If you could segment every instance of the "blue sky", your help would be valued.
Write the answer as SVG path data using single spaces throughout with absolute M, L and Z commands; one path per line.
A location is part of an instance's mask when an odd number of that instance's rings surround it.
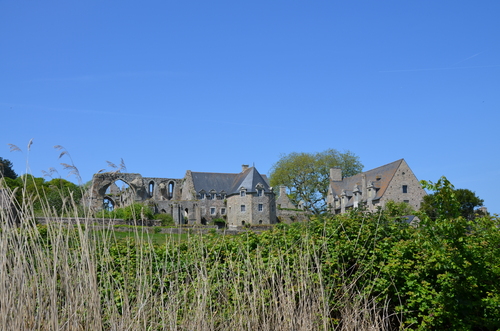
M 239 172 L 242 164 L 254 164 L 261 173 L 268 173 L 282 153 L 323 151 L 327 149 L 349 150 L 358 155 L 367 170 L 404 158 L 418 178 L 435 181 L 444 174 L 457 188 L 469 188 L 483 199 L 490 212 L 499 213 L 500 146 L 497 130 L 500 120 L 500 1 L 259 1 L 0 1 L 0 108 L 2 123 L 0 134 L 0 156 L 12 161 L 18 174 L 26 173 L 26 168 L 36 176 L 54 166 L 65 179 L 68 173 L 58 163 L 71 163 L 66 155 L 61 158 L 54 145 L 63 145 L 70 154 L 84 181 L 90 180 L 93 173 L 108 167 L 106 160 L 118 164 L 123 158 L 129 172 L 137 172 L 144 176 L 182 178 L 186 170 L 216 172 Z M 9 144 L 19 145 L 23 152 L 10 152 Z M 26 147 L 31 138 L 33 143 L 29 152 Z

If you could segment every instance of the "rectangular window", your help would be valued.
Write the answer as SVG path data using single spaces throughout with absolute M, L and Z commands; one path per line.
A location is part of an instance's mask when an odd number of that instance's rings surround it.
M 408 186 L 407 185 L 403 185 L 402 188 L 402 193 L 408 193 Z
M 261 197 L 262 195 L 263 197 L 263 190 L 262 189 L 258 189 L 257 192 L 257 196 Z
M 409 200 L 405 200 L 402 202 L 409 204 Z
M 263 211 L 263 204 L 259 204 L 258 207 L 258 211 L 261 212 Z
M 221 208 L 221 215 L 225 215 L 226 213 L 226 209 L 225 208 Z
M 242 190 L 241 192 L 240 190 L 240 195 L 241 197 L 245 197 L 246 195 L 246 191 Z
M 245 205 L 241 205 L 241 212 L 245 212 L 246 208 L 246 206 Z
M 215 215 L 216 213 L 216 208 L 215 207 L 211 207 L 210 209 L 210 213 L 211 215 Z
M 200 200 L 206 199 L 205 198 L 205 194 L 204 193 L 200 193 Z

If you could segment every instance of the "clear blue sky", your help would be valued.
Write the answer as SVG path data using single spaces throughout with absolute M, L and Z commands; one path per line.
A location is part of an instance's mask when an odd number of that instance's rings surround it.
M 267 173 L 282 153 L 323 151 L 329 148 L 349 150 L 358 155 L 367 170 L 404 158 L 418 178 L 435 181 L 444 174 L 458 188 L 468 188 L 484 199 L 490 212 L 500 213 L 500 141 L 497 129 L 500 123 L 500 1 L 106 1 L 5 1 L 0 1 L 0 156 L 12 161 L 18 174 L 25 173 L 27 158 L 31 173 L 39 177 L 52 166 L 64 177 L 68 175 L 58 163 L 71 161 L 65 155 L 61 160 L 53 145 L 61 145 L 68 149 L 85 182 L 110 161 L 118 164 L 123 159 L 129 172 L 137 172 L 145 176 L 182 178 L 186 170 L 216 172 L 239 172 L 242 164 L 254 164 L 261 173 Z M 18 145 L 24 152 L 10 152 L 8 143 Z M 33 137 L 30 153 L 25 147 Z

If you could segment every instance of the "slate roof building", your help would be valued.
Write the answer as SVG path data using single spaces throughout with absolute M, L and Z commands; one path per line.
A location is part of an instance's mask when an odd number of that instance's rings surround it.
M 197 172 L 187 171 L 183 187 L 183 192 L 188 192 L 188 195 L 183 196 L 183 200 L 197 200 L 200 211 L 200 222 L 205 223 L 216 218 L 227 218 L 227 223 L 229 227 L 234 227 L 255 224 L 274 224 L 276 221 L 276 209 L 275 194 L 269 184 L 267 177 L 259 173 L 256 168 L 243 165 L 241 173 L 215 173 Z
M 259 173 L 256 168 L 243 165 L 240 173 L 219 173 L 187 171 L 185 177 L 180 179 L 170 178 L 144 177 L 136 173 L 122 173 L 116 172 L 94 174 L 93 183 L 86 200 L 94 209 L 121 207 L 137 202 L 146 203 L 158 212 L 172 215 L 176 224 L 209 224 L 216 219 L 224 219 L 229 228 L 234 228 L 248 225 L 271 224 L 277 223 L 279 219 L 284 222 L 307 219 L 307 214 L 294 206 L 287 197 L 285 188 L 280 188 L 281 193 L 278 198 L 265 175 Z M 364 204 L 368 209 L 373 211 L 380 207 L 384 208 L 386 201 L 405 202 L 418 209 L 426 193 L 404 159 L 349 177 L 343 178 L 341 169 L 331 169 L 327 202 L 332 212 L 341 213 Z M 121 188 L 115 182 L 121 181 L 129 187 Z
M 328 205 L 333 213 L 343 213 L 347 210 L 358 207 L 363 203 L 369 210 L 374 211 L 379 207 L 383 208 L 386 202 L 390 200 L 397 202 L 405 202 L 411 205 L 414 209 L 419 209 L 424 197 L 426 193 L 421 186 L 418 180 L 404 159 L 401 159 L 374 169 L 350 177 L 342 178 L 342 169 L 330 169 L 330 182 L 327 200 Z
M 183 179 L 144 177 L 136 173 L 100 173 L 94 175 L 92 187 L 87 200 L 96 209 L 122 207 L 135 202 L 147 202 L 149 206 L 154 206 L 156 212 L 171 214 L 176 224 L 208 224 L 217 219 L 224 219 L 229 227 L 239 227 L 247 225 L 268 224 L 273 224 L 277 222 L 275 194 L 266 176 L 259 173 L 256 168 L 243 165 L 241 173 L 216 173 L 187 171 Z M 121 189 L 115 182 L 122 181 L 127 187 Z

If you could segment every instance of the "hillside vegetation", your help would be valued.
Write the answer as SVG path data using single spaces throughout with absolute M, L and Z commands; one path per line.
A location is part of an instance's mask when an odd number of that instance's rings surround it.
M 117 239 L 112 231 L 95 232 L 85 217 L 79 217 L 80 226 L 70 226 L 61 222 L 56 210 L 41 199 L 35 200 L 53 221 L 47 226 L 36 225 L 33 198 L 18 191 L 16 209 L 20 222 L 16 225 L 10 210 L 4 206 L 1 213 L 0 254 L 0 330 L 36 329 L 41 330 L 387 330 L 410 329 L 495 330 L 500 328 L 500 246 L 499 219 L 487 216 L 469 220 L 449 212 L 445 207 L 454 205 L 446 183 L 433 187 L 443 198 L 442 214 L 434 220 L 421 213 L 419 226 L 409 225 L 405 217 L 398 215 L 397 209 L 368 213 L 358 210 L 342 215 L 315 216 L 310 222 L 287 225 L 281 224 L 261 234 L 247 232 L 232 236 L 213 233 L 204 236 L 168 237 L 163 245 L 154 244 L 138 232 L 135 239 Z M 68 201 L 59 213 L 77 217 L 81 210 Z

